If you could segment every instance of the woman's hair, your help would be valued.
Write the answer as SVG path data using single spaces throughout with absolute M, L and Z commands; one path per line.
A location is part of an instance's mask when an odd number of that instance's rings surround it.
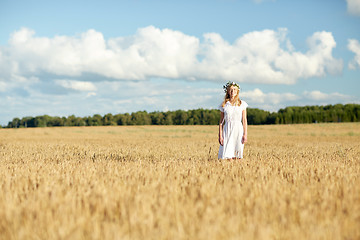
M 226 102 L 231 100 L 230 95 L 230 89 L 232 85 L 229 85 L 226 90 L 226 92 L 223 103 L 222 102 L 222 107 L 224 107 L 226 103 Z M 239 98 L 239 89 L 240 88 L 236 87 L 237 89 L 237 93 L 235 97 L 236 100 L 235 105 L 236 106 L 240 106 L 241 104 L 241 100 Z

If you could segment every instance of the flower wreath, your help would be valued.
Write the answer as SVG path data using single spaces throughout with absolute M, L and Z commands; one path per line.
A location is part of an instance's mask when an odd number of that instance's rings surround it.
M 228 88 L 232 86 L 236 86 L 240 91 L 240 87 L 237 83 L 229 81 L 224 85 L 223 86 L 224 92 L 226 93 Z

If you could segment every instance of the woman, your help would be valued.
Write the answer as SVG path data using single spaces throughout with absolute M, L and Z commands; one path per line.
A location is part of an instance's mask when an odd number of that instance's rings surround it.
M 218 156 L 219 159 L 230 159 L 243 158 L 243 153 L 244 145 L 247 141 L 247 122 L 246 109 L 248 105 L 246 102 L 239 99 L 239 92 L 240 88 L 239 85 L 233 82 L 229 82 L 223 86 L 224 90 L 226 94 L 223 102 L 220 107 L 221 115 L 219 127 L 219 142 L 220 144 Z

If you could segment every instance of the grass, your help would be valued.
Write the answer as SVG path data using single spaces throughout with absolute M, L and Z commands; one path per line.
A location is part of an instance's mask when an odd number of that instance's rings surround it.
M 217 126 L 151 126 L 9 129 L 0 129 L 0 190 L 0 239 L 360 239 L 360 123 L 341 124 L 276 125 L 262 126 L 249 126 L 248 142 L 245 147 L 244 159 L 240 161 L 217 161 Z

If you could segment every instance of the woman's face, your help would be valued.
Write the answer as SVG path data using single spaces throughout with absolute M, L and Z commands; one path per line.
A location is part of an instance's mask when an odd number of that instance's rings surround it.
M 229 90 L 229 94 L 231 99 L 233 99 L 237 94 L 238 88 L 235 86 L 231 86 Z

